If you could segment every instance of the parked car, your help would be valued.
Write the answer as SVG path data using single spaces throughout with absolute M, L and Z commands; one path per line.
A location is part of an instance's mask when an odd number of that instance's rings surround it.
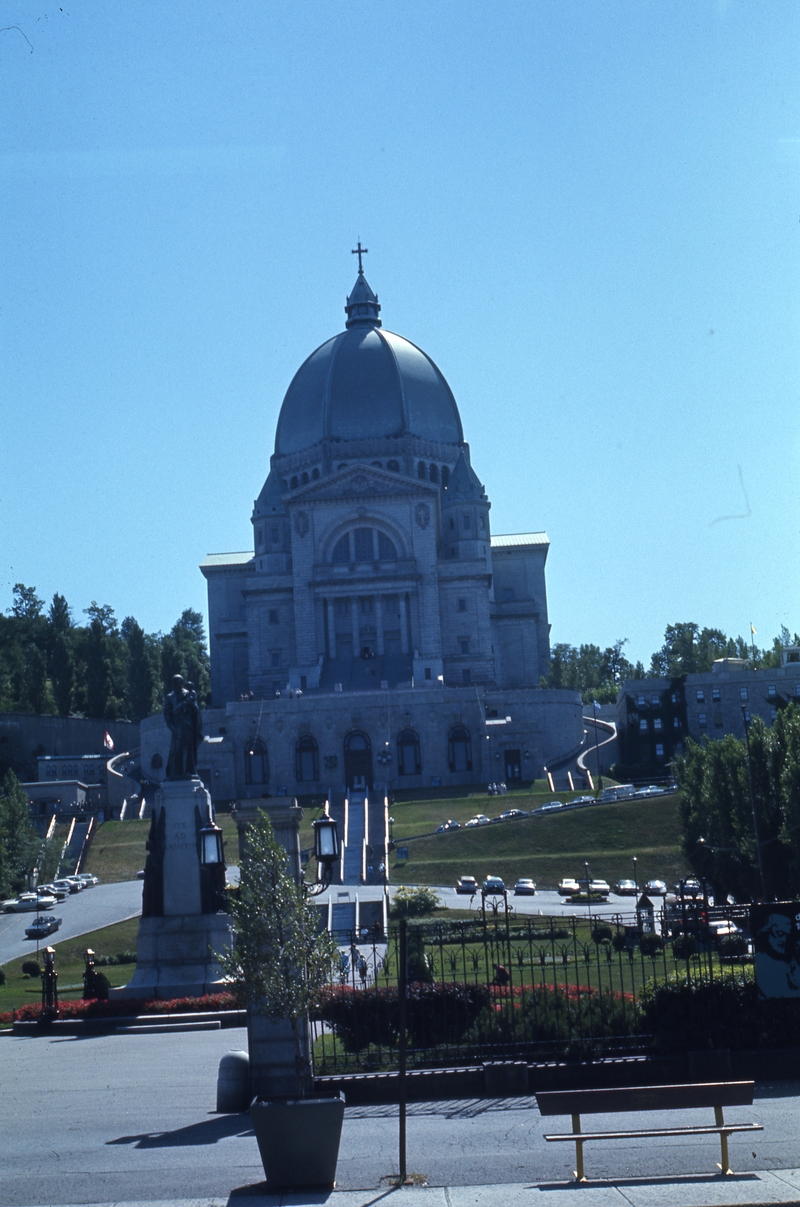
M 53 882 L 56 888 L 64 889 L 68 893 L 76 893 L 82 890 L 82 885 L 78 882 L 74 881 L 70 878 L 63 878 Z
M 482 886 L 483 893 L 487 895 L 498 895 L 505 893 L 505 885 L 503 879 L 497 876 L 489 875 L 484 880 Z
M 486 815 L 478 814 L 465 823 L 467 827 L 475 827 L 489 824 L 490 820 Z
M 78 873 L 75 878 L 83 882 L 86 887 L 92 887 L 99 884 L 99 878 L 93 874 L 87 873 Z
M 36 891 L 40 896 L 52 896 L 59 902 L 65 900 L 69 894 L 69 890 L 62 888 L 58 888 L 52 883 L 42 884 L 37 886 Z
M 719 921 L 712 921 L 708 924 L 712 937 L 719 939 L 742 934 L 742 930 L 733 922 L 729 920 L 721 920 Z
M 479 888 L 477 880 L 472 876 L 460 876 L 456 884 L 455 889 L 457 894 L 473 895 L 477 893 Z
M 3 912 L 37 912 L 41 909 L 51 909 L 56 906 L 56 898 L 40 896 L 36 893 L 20 893 L 18 897 L 5 900 L 2 904 Z
M 544 814 L 563 809 L 564 805 L 560 802 L 555 801 L 551 801 L 531 812 L 531 816 Z
M 57 931 L 63 919 L 50 915 L 36 917 L 31 925 L 26 928 L 25 933 L 26 937 L 33 939 L 39 939 L 44 938 Z
M 527 817 L 529 813 L 525 810 L 517 808 L 514 808 L 503 812 L 500 816 L 504 820 L 506 820 L 521 817 Z
M 667 887 L 664 881 L 657 879 L 651 879 L 646 883 L 644 891 L 649 896 L 666 896 L 667 892 Z
M 680 898 L 682 894 L 685 898 L 698 899 L 703 897 L 703 888 L 701 884 L 697 879 L 691 878 L 675 884 L 673 891 L 677 898 Z
M 569 807 L 579 807 L 596 803 L 596 798 L 592 796 L 583 795 L 573 799 L 569 803 Z
M 136 874 L 136 879 L 144 880 L 145 876 L 145 872 L 144 869 L 139 869 Z
M 590 893 L 607 897 L 611 891 L 609 885 L 605 880 L 599 879 L 594 879 L 590 881 Z
M 82 891 L 86 886 L 85 882 L 76 875 L 70 875 L 61 878 L 68 883 L 73 891 Z
M 515 895 L 534 895 L 536 891 L 536 886 L 534 880 L 527 878 L 521 878 L 517 880 L 514 889 Z
M 580 892 L 580 886 L 577 880 L 573 878 L 565 878 L 560 881 L 557 891 L 561 896 L 569 896 Z
M 452 830 L 456 830 L 460 828 L 460 822 L 450 819 L 436 827 L 436 833 L 444 833 Z
M 616 882 L 613 890 L 617 895 L 626 896 L 636 896 L 638 892 L 637 886 L 634 880 L 628 879 L 621 879 Z

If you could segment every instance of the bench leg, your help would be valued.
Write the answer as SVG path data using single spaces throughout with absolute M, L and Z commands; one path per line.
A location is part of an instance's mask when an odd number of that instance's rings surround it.
M 586 1182 L 585 1178 L 583 1156 L 583 1140 L 575 1140 L 576 1152 L 576 1164 L 577 1168 L 574 1172 L 575 1179 L 579 1182 Z M 580 1133 L 581 1129 L 580 1114 L 572 1114 L 572 1128 L 574 1133 Z
M 728 1142 L 729 1132 L 720 1132 L 721 1158 L 721 1162 L 717 1164 L 720 1171 L 723 1175 L 733 1175 L 729 1163 Z M 714 1106 L 715 1117 L 715 1121 L 718 1127 L 724 1125 L 723 1110 L 721 1106 Z

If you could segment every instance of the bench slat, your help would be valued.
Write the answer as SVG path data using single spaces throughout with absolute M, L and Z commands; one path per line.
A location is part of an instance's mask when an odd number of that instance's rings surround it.
M 625 1131 L 562 1133 L 545 1135 L 546 1141 L 583 1141 L 597 1139 L 601 1140 L 631 1138 L 718 1134 L 763 1130 L 763 1126 L 758 1124 L 726 1125 L 719 1126 L 652 1129 Z
M 737 1081 L 730 1082 L 667 1085 L 542 1092 L 535 1095 L 541 1116 L 657 1110 L 684 1109 L 720 1106 L 751 1105 L 753 1101 L 754 1081 Z

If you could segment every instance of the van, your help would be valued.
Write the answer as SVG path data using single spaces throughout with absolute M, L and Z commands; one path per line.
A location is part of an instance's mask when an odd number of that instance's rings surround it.
M 622 784 L 607 788 L 604 788 L 600 799 L 605 802 L 627 799 L 634 797 L 636 791 L 633 784 Z

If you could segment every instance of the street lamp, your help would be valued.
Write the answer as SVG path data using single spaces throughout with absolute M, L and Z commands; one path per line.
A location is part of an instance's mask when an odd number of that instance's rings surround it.
M 638 896 L 638 883 L 637 866 L 638 860 L 636 856 L 632 857 L 633 870 L 634 882 L 636 890 L 637 898 Z
M 316 881 L 304 885 L 305 891 L 310 895 L 316 895 L 326 890 L 332 882 L 334 865 L 339 861 L 340 849 L 337 822 L 328 815 L 326 802 L 325 811 L 321 817 L 312 823 L 314 834 L 314 851 L 318 868 L 318 877 Z
M 199 833 L 200 841 L 200 861 L 202 866 L 216 866 L 224 863 L 223 832 L 210 817 Z

